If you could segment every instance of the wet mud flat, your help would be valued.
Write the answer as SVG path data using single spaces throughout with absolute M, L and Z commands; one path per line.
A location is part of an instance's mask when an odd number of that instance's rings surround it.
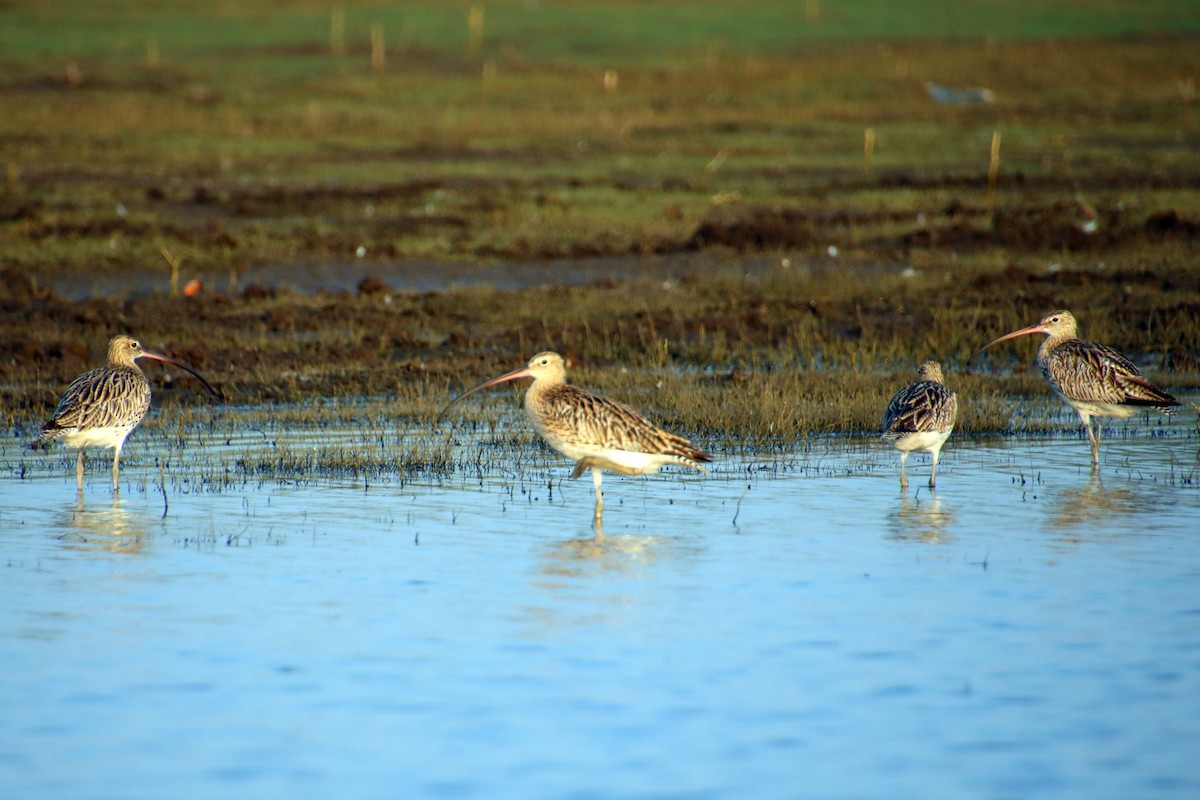
M 363 398 L 392 398 L 397 416 L 426 422 L 457 392 L 549 348 L 565 356 L 573 381 L 639 407 L 660 423 L 730 446 L 788 446 L 814 433 L 858 435 L 876 428 L 884 403 L 924 359 L 939 359 L 963 400 L 959 431 L 1044 434 L 1060 423 L 1020 415 L 1019 404 L 1045 397 L 1028 341 L 968 362 L 980 345 L 1060 307 L 1075 311 L 1085 336 L 1128 353 L 1155 381 L 1187 401 L 1200 382 L 1200 157 L 1191 143 L 1200 121 L 1191 74 L 1200 66 L 1191 28 L 1155 33 L 1158 15 L 1116 13 L 1130 35 L 1063 39 L 1012 30 L 1003 38 L 898 41 L 867 14 L 863 40 L 818 37 L 804 47 L 780 46 L 768 26 L 742 26 L 747 15 L 794 16 L 794 5 L 710 5 L 693 42 L 637 48 L 578 8 L 494 10 L 518 31 L 554 15 L 587 46 L 538 57 L 569 39 L 528 34 L 517 47 L 501 36 L 469 54 L 435 22 L 449 12 L 419 4 L 403 20 L 415 37 L 373 70 L 363 43 L 331 52 L 328 15 L 304 9 L 284 32 L 209 10 L 188 12 L 210 22 L 158 34 L 178 52 L 156 64 L 111 39 L 77 36 L 87 52 L 64 52 L 87 13 L 12 17 L 21 44 L 5 89 L 15 99 L 0 131 L 11 152 L 0 202 L 0 397 L 7 427 L 22 437 L 51 409 L 68 380 L 97 364 L 108 336 L 127 331 L 199 370 L 235 405 L 302 404 L 330 411 Z M 164 420 L 200 401 L 198 385 L 156 368 L 150 374 Z M 966 77 L 989 90 L 990 102 L 946 104 L 927 85 Z M 123 3 L 113 12 L 141 25 L 146 9 Z M 232 52 L 219 33 L 229 25 L 242 37 Z M 737 46 L 714 18 L 739 27 Z M 463 409 L 486 420 L 488 402 Z
M 0 391 L 9 428 L 24 436 L 46 418 L 69 380 L 99 364 L 108 335 L 129 331 L 202 373 L 232 405 L 303 404 L 313 413 L 344 419 L 363 398 L 391 399 L 385 414 L 428 422 L 459 390 L 521 364 L 534 352 L 553 348 L 567 357 L 570 380 L 643 409 L 664 424 L 735 444 L 773 445 L 820 433 L 862 434 L 876 429 L 888 397 L 913 377 L 916 364 L 930 357 L 944 362 L 948 385 L 962 396 L 959 430 L 964 433 L 1042 433 L 1059 424 L 1018 413 L 1016 403 L 1030 402 L 1057 413 L 1034 365 L 1035 343 L 1013 343 L 970 362 L 971 353 L 1000 333 L 1028 325 L 1053 307 L 1076 308 L 1084 335 L 1127 352 L 1155 381 L 1187 402 L 1200 382 L 1200 271 L 1186 264 L 1145 267 L 1020 268 L 946 264 L 947 270 L 865 262 L 827 255 L 770 259 L 696 256 L 688 262 L 628 259 L 617 266 L 528 265 L 518 276 L 545 270 L 525 285 L 504 289 L 487 282 L 422 291 L 394 288 L 374 273 L 358 278 L 356 289 L 300 291 L 258 285 L 173 299 L 159 288 L 145 285 L 123 297 L 69 298 L 9 269 L 0 288 Z M 148 367 L 162 423 L 212 401 L 186 374 Z M 505 392 L 463 405 L 466 416 L 485 415 L 512 396 Z M 588 269 L 619 269 L 625 277 L 588 280 Z M 343 285 L 360 272 L 342 268 Z M 1180 420 L 1194 412 L 1185 403 Z

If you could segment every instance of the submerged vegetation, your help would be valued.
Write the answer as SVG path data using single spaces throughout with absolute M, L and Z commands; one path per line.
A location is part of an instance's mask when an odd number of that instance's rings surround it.
M 956 435 L 1051 432 L 1076 426 L 1036 373 L 1032 340 L 967 361 L 982 344 L 1060 307 L 1075 311 L 1085 336 L 1123 350 L 1186 404 L 1200 385 L 1200 109 L 1200 22 L 1172 2 L 1100 10 L 1050 3 L 1031 19 L 1018 3 L 999 3 L 993 19 L 963 17 L 953 4 L 857 4 L 854 9 L 789 2 L 477 4 L 478 12 L 447 3 L 314 5 L 261 0 L 232 7 L 152 9 L 124 0 L 106 5 L 104 26 L 89 3 L 10 3 L 0 10 L 8 111 L 0 121 L 7 181 L 0 197 L 0 400 L 13 442 L 31 435 L 72 377 L 98 364 L 109 335 L 127 331 L 197 369 L 238 408 L 238 422 L 277 441 L 205 470 L 215 483 L 317 471 L 363 477 L 392 469 L 423 477 L 472 468 L 452 442 L 461 432 L 507 430 L 519 388 L 464 405 L 439 431 L 432 418 L 455 392 L 552 348 L 569 359 L 571 381 L 624 401 L 719 452 L 795 447 L 799 436 L 873 433 L 889 396 L 929 357 L 941 361 L 961 405 Z M 227 438 L 233 435 L 187 375 L 149 367 L 158 406 L 140 436 Z M 941 103 L 929 84 L 988 88 L 992 102 Z M 1196 436 L 1187 404 L 1172 429 Z M 312 435 L 317 447 L 291 448 L 288 437 Z

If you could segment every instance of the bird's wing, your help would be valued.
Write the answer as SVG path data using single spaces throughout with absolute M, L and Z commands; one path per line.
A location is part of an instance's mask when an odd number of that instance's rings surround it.
M 140 418 L 149 407 L 150 393 L 145 378 L 133 370 L 123 369 L 113 369 L 104 367 L 79 376 L 70 384 L 61 399 L 53 416 L 43 427 L 43 433 L 52 433 L 59 430 L 94 426 L 121 419 Z
M 957 396 L 941 383 L 930 381 L 919 381 L 903 388 L 892 398 L 884 414 L 882 425 L 882 435 L 886 438 L 893 438 L 909 433 L 947 430 L 955 424 L 957 410 Z
M 1043 363 L 1043 372 L 1048 380 L 1066 396 L 1081 402 L 1159 406 L 1177 405 L 1178 401 L 1145 379 L 1136 365 L 1121 353 L 1107 346 L 1076 339 L 1064 343 L 1052 351 Z
M 577 444 L 648 453 L 674 455 L 697 461 L 711 461 L 712 457 L 696 448 L 685 438 L 659 428 L 636 410 L 608 398 L 588 392 L 572 385 L 567 384 L 553 389 L 546 394 L 547 417 L 542 424 L 555 426 L 558 435 Z

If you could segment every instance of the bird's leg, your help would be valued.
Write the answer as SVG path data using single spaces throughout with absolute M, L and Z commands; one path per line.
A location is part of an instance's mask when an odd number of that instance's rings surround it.
M 603 503 L 601 486 L 602 480 L 602 468 L 593 466 L 591 467 L 596 494 L 596 502 L 594 512 L 594 519 L 597 524 L 600 522 L 603 508 Z
M 905 465 L 908 454 L 908 451 L 901 451 L 901 467 L 900 480 L 901 488 L 904 489 L 908 487 L 908 481 L 905 472 Z
M 1097 471 L 1099 467 L 1100 427 L 1099 422 L 1099 418 L 1097 418 L 1096 430 L 1093 432 L 1092 420 L 1090 415 L 1080 412 L 1079 415 L 1083 422 L 1090 443 L 1092 464 L 1093 472 Z
M 936 449 L 932 451 L 932 470 L 928 485 L 930 489 L 934 489 L 936 480 L 936 472 L 939 455 L 939 451 Z
M 84 449 L 80 448 L 78 452 L 76 467 L 77 483 L 77 487 L 80 494 L 82 494 L 83 490 L 84 462 Z
M 114 494 L 119 493 L 119 485 L 118 481 L 119 477 L 119 460 L 121 449 L 120 445 L 114 448 L 114 457 L 112 471 L 113 490 Z
M 592 460 L 586 457 L 579 460 L 576 464 L 570 476 L 571 479 L 575 479 L 581 476 L 585 470 L 593 466 Z

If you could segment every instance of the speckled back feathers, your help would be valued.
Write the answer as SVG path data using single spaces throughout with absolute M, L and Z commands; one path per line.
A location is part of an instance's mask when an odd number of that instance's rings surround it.
M 135 366 L 117 366 L 110 365 L 82 374 L 70 384 L 60 401 L 52 417 L 43 427 L 39 441 L 50 441 L 74 431 L 107 427 L 127 427 L 131 430 L 139 424 L 148 411 L 151 400 L 151 391 L 145 375 Z
M 712 461 L 712 456 L 698 449 L 683 437 L 661 429 L 635 410 L 611 399 L 591 393 L 570 384 L 558 383 L 537 391 L 532 386 L 527 396 L 526 406 L 540 434 L 553 446 L 562 443 L 579 446 L 591 446 L 670 456 L 689 466 L 702 470 L 699 464 Z
M 954 428 L 957 412 L 957 397 L 942 382 L 942 372 L 937 362 L 927 362 L 920 367 L 920 380 L 903 388 L 894 395 L 884 414 L 882 424 L 882 437 L 886 440 L 892 440 L 910 433 L 943 432 Z
M 1038 362 L 1043 376 L 1054 391 L 1068 401 L 1152 407 L 1167 415 L 1174 413 L 1170 406 L 1179 405 L 1179 401 L 1144 378 L 1136 365 L 1122 354 L 1107 346 L 1077 338 L 1056 341 L 1048 338 L 1039 351 Z

